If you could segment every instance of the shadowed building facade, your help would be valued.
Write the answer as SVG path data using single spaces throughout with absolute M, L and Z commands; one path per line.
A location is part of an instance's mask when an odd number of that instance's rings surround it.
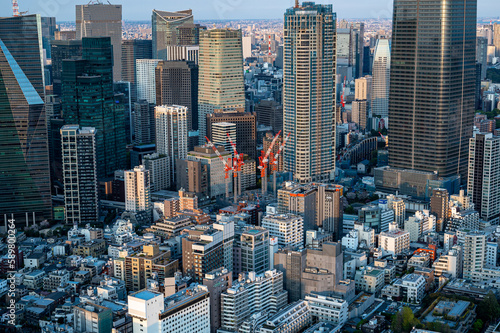
M 13 214 L 18 225 L 31 224 L 52 218 L 52 212 L 50 186 L 49 155 L 48 148 L 46 120 L 43 100 L 1 39 L 0 40 L 0 154 L 1 158 L 0 167 L 0 215 L 2 222 Z
M 474 102 L 476 23 L 477 0 L 394 0 L 390 77 L 389 124 L 391 129 L 389 151 L 389 165 L 394 168 L 434 172 L 443 178 L 460 173 L 463 181 L 467 175 L 468 141 L 472 134 L 474 111 Z

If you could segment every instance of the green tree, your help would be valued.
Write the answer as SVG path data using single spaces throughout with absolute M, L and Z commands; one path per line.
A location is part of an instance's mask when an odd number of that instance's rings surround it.
M 347 214 L 355 214 L 355 212 L 354 208 L 350 205 L 346 207 L 344 211 Z
M 477 306 L 477 317 L 483 321 L 483 322 L 487 322 L 496 319 L 500 317 L 500 306 L 496 297 L 491 291 Z
M 420 321 L 415 317 L 413 311 L 408 307 L 403 307 L 403 309 L 395 315 L 391 325 L 391 329 L 395 332 L 409 332 L 415 327 L 420 327 L 421 325 Z
M 483 321 L 480 319 L 479 319 L 475 321 L 472 327 L 474 333 L 480 333 L 482 330 L 483 325 Z

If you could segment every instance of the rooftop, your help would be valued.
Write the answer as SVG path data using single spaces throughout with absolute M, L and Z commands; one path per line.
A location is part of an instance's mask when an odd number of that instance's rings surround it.
M 133 294 L 129 295 L 146 301 L 149 300 L 153 299 L 153 298 L 158 296 L 159 295 L 163 295 L 160 293 L 155 293 L 147 290 L 143 290 Z

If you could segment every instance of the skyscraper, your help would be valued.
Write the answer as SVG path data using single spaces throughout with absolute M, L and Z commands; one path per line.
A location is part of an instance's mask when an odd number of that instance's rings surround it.
M 52 40 L 51 43 L 51 56 L 52 72 L 53 92 L 55 95 L 62 96 L 62 82 L 63 64 L 63 60 L 68 59 L 76 58 L 82 56 L 82 40 Z
M 162 60 L 156 59 L 138 59 L 136 62 L 136 78 L 137 96 L 137 100 L 145 99 L 150 103 L 156 103 L 156 92 L 155 75 L 155 71 L 157 64 Z
M 284 153 L 285 170 L 293 173 L 295 179 L 302 183 L 332 179 L 334 174 L 335 136 L 335 84 L 336 58 L 335 54 L 336 42 L 336 14 L 332 12 L 332 5 L 317 5 L 312 2 L 305 2 L 300 6 L 287 9 L 284 21 L 284 52 L 283 89 L 284 137 L 290 134 Z
M 495 46 L 496 50 L 496 56 L 499 57 L 500 57 L 500 23 L 494 23 L 493 26 L 493 45 Z
M 187 121 L 188 131 L 195 130 L 198 128 L 198 67 L 194 62 L 186 61 L 160 61 L 156 68 L 156 78 L 155 82 L 156 86 L 156 105 L 182 105 L 187 107 Z
M 377 39 L 377 42 L 373 58 L 372 81 L 372 87 L 371 108 L 373 116 L 388 117 L 389 97 L 390 69 L 391 56 L 390 55 L 390 41 L 386 39 Z
M 7 219 L 13 214 L 19 224 L 39 222 L 52 217 L 52 212 L 50 190 L 50 179 L 46 120 L 43 101 L 38 93 L 2 40 L 0 39 L 0 152 L 1 159 L 0 168 L 0 217 Z M 21 37 L 18 42 L 24 43 Z
M 488 49 L 487 38 L 481 37 L 477 37 L 476 40 L 476 62 L 480 64 L 481 66 L 481 74 L 478 80 L 482 80 L 486 78 L 487 68 Z
M 65 205 L 65 216 L 67 224 L 78 224 L 97 223 L 99 216 L 99 205 L 97 176 L 96 155 L 96 140 L 95 135 L 97 131 L 93 128 L 81 128 L 77 125 L 66 125 L 61 128 L 61 133 L 63 164 Z
M 68 60 L 63 62 L 62 96 L 63 108 L 63 116 L 68 124 L 78 124 L 82 127 L 94 127 L 96 131 L 97 157 L 98 178 L 110 177 L 114 176 L 114 171 L 124 168 L 126 155 L 125 149 L 126 144 L 123 106 L 114 102 L 112 71 L 112 49 L 110 37 L 96 37 L 94 38 L 83 38 L 82 42 L 83 48 L 83 59 L 75 60 Z
M 33 15 L 26 15 L 14 17 L 8 17 L 0 18 L 0 38 L 9 52 L 23 72 L 31 84 L 43 100 L 45 88 L 42 43 L 41 18 L 38 13 Z
M 124 173 L 125 183 L 125 194 L 126 198 L 125 203 L 125 210 L 132 212 L 142 212 L 146 211 L 148 212 L 152 210 L 152 206 L 150 192 L 151 183 L 150 182 L 150 171 L 145 169 L 143 165 L 134 167 L 134 169 L 125 171 Z
M 135 144 L 145 144 L 155 142 L 155 127 L 154 104 L 150 103 L 146 100 L 138 100 L 138 101 L 134 103 L 134 117 L 135 139 Z
M 172 105 L 170 106 L 165 105 L 155 107 L 156 147 L 158 153 L 169 157 L 170 171 L 170 184 L 174 184 L 176 179 L 176 159 L 186 159 L 188 150 L 187 110 L 186 106 Z
M 141 59 L 152 59 L 152 40 L 146 40 L 134 39 L 132 40 L 123 40 L 121 48 L 122 50 L 122 57 L 121 80 L 130 82 L 132 91 L 132 102 L 135 102 L 137 100 L 136 77 L 136 60 Z
M 442 177 L 460 174 L 464 180 L 467 173 L 468 140 L 472 135 L 472 127 L 474 111 L 475 47 L 477 0 L 442 0 L 438 1 L 416 0 L 395 0 L 394 5 L 390 79 L 389 122 L 391 129 L 391 141 L 389 147 L 389 166 L 396 168 L 435 172 Z
M 476 134 L 470 139 L 469 154 L 469 164 L 468 185 L 467 189 L 468 195 L 474 204 L 474 207 L 480 214 L 481 219 L 495 225 L 499 224 L 500 220 L 500 169 L 499 165 L 500 161 L 500 137 L 495 137 L 490 133 L 484 133 L 482 134 Z
M 168 60 L 167 55 L 167 50 L 168 46 L 179 45 L 195 45 L 199 44 L 200 32 L 200 28 L 205 29 L 198 24 L 194 24 L 192 9 L 187 10 L 172 12 L 153 10 L 152 15 L 152 29 L 153 57 L 156 59 Z
M 121 75 L 122 48 L 121 44 L 122 40 L 122 5 L 103 4 L 104 3 L 91 3 L 84 5 L 76 5 L 76 38 L 81 39 L 84 37 L 110 37 L 113 48 L 112 57 L 113 55 L 113 81 L 120 81 Z
M 206 123 L 206 116 L 217 109 L 233 109 L 245 107 L 245 96 L 243 74 L 243 66 L 241 32 L 240 30 L 223 29 L 215 29 L 207 31 L 200 32 L 200 48 L 198 94 L 199 110 L 198 127 L 200 144 L 204 143 L 207 132 Z

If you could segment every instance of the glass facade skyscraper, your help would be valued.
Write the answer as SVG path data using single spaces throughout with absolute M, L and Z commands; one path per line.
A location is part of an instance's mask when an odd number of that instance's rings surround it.
M 114 171 L 124 168 L 126 156 L 125 122 L 124 105 L 116 102 L 114 96 L 112 70 L 112 49 L 110 37 L 99 37 L 95 38 L 82 38 L 83 52 L 83 59 L 63 61 L 62 91 L 63 116 L 67 124 L 77 124 L 83 127 L 94 127 L 96 131 L 97 158 L 98 178 L 110 177 L 114 176 Z
M 378 39 L 376 45 L 374 54 L 372 80 L 372 85 L 371 108 L 373 116 L 388 117 L 389 90 L 390 82 L 390 41 L 387 39 Z
M 395 168 L 434 172 L 443 177 L 459 174 L 466 180 L 468 152 L 468 141 L 472 134 L 474 111 L 475 49 L 477 0 L 394 0 L 394 6 L 390 77 L 389 122 L 390 131 L 389 165 Z
M 47 132 L 44 103 L 40 96 L 2 40 L 0 38 L 0 214 L 2 221 L 13 214 L 17 224 L 31 224 L 52 218 L 50 184 L 49 159 L 47 139 Z M 22 37 L 18 43 L 23 44 Z
M 167 56 L 167 46 L 176 45 L 199 45 L 200 29 L 206 29 L 198 24 L 194 24 L 194 20 L 191 9 L 187 10 L 172 12 L 153 10 L 152 15 L 152 37 L 153 59 L 169 60 Z
M 31 84 L 35 89 L 43 100 L 45 88 L 43 59 L 42 40 L 41 17 L 38 13 L 33 15 L 26 15 L 14 17 L 8 17 L 0 18 L 0 38 L 3 42 Z
M 284 150 L 284 166 L 285 170 L 293 173 L 295 179 L 302 183 L 314 181 L 327 181 L 333 178 L 334 173 L 335 137 L 335 107 L 336 39 L 336 14 L 332 12 L 332 5 L 317 5 L 312 2 L 305 2 L 300 5 L 286 11 L 284 21 L 284 45 L 283 96 L 284 136 L 291 134 Z

